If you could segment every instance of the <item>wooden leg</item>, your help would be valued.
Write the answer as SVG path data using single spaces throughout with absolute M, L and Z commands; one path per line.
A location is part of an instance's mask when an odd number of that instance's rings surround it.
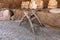
M 24 20 L 26 16 L 25 15 L 21 18 L 20 22 L 20 26 Z
M 44 26 L 43 25 L 41 22 L 41 21 L 35 13 L 32 14 L 36 17 L 36 18 L 40 24 L 40 26 Z
M 30 24 L 31 28 L 33 32 L 34 33 L 35 33 L 32 22 L 31 22 L 30 18 L 26 12 L 25 11 L 25 16 L 26 16 Z

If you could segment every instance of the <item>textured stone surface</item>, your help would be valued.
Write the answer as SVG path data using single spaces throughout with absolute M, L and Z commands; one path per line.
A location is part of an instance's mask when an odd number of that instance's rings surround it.
M 59 37 L 60 39 L 60 32 L 56 32 L 48 28 L 42 27 L 39 28 L 39 30 L 37 30 L 37 34 L 39 35 L 32 34 L 31 30 L 28 23 L 24 23 L 23 25 L 19 26 L 19 21 L 0 21 L 0 40 L 60 40 Z M 36 26 L 38 25 L 33 25 Z M 28 25 L 27 26 L 27 24 L 28 24 Z
M 31 1 L 29 0 L 0 0 L 0 8 L 21 8 L 21 1 Z M 47 8 L 48 6 L 48 4 L 49 0 L 43 0 L 44 2 L 44 8 Z M 56 0 L 58 1 L 58 8 L 60 8 L 60 0 Z

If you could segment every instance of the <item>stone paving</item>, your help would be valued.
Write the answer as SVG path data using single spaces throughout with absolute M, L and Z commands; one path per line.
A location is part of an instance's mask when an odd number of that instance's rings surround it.
M 52 30 L 45 27 L 40 27 L 38 31 L 37 29 L 37 34 L 34 34 L 32 33 L 28 23 L 23 23 L 23 25 L 19 26 L 19 21 L 0 21 L 0 40 L 60 40 L 60 32 L 58 32 L 52 31 Z M 36 25 L 34 24 L 34 26 L 38 26 Z M 28 25 L 27 26 L 27 24 L 28 24 Z

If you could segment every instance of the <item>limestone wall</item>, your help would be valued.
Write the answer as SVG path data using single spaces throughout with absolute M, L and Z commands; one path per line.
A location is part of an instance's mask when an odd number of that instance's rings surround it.
M 26 0 L 0 0 L 0 6 L 1 4 L 0 8 L 4 7 L 9 8 L 20 8 L 21 6 L 21 1 L 28 1 Z M 49 0 L 43 0 L 44 2 L 44 8 L 48 8 L 47 7 Z M 58 1 L 58 6 L 60 9 L 60 0 L 56 0 Z M 29 1 L 31 0 L 27 0 Z
M 49 0 L 43 0 L 44 2 L 44 8 L 46 8 L 48 4 Z M 60 8 L 60 0 L 57 0 L 58 4 L 57 7 Z

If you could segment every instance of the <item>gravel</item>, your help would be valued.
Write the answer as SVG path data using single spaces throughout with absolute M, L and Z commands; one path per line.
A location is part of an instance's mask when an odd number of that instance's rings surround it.
M 44 27 L 39 27 L 39 30 L 37 30 L 37 34 L 33 34 L 31 31 L 31 29 L 29 23 L 23 23 L 20 27 L 19 25 L 19 21 L 17 20 L 15 21 L 0 21 L 0 40 L 60 40 L 60 32 L 56 32 L 48 28 Z M 37 26 L 39 25 L 34 24 L 34 26 L 38 27 Z M 28 25 L 27 26 L 27 24 L 28 24 Z

